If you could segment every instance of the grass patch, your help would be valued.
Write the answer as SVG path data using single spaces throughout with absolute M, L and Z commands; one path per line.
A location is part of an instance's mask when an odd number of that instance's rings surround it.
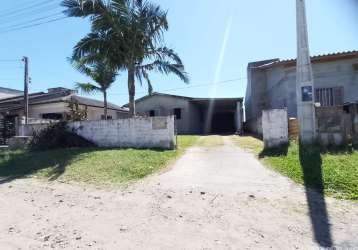
M 184 152 L 184 150 L 192 145 L 197 141 L 198 137 L 192 136 L 178 136 L 178 150 L 150 150 L 128 149 L 110 149 L 84 148 L 62 149 L 39 152 L 25 152 L 17 151 L 13 152 L 9 151 L 0 152 L 0 176 L 4 181 L 24 177 L 33 177 L 46 178 L 50 180 L 55 180 L 60 178 L 61 180 L 103 185 L 104 184 L 121 184 L 140 179 L 149 175 L 165 167 L 174 159 Z
M 275 170 L 299 183 L 303 184 L 308 187 L 313 188 L 320 192 L 342 199 L 358 200 L 358 150 L 349 147 L 330 150 L 323 150 L 316 146 L 300 147 L 297 142 L 291 141 L 289 145 L 273 150 L 263 150 L 263 143 L 259 140 L 252 137 L 233 137 L 234 142 L 242 148 L 250 151 L 254 153 L 265 163 Z

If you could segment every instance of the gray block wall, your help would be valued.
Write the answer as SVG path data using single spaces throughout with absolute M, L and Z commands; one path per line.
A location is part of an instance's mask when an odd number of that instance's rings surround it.
M 263 137 L 265 148 L 272 148 L 287 144 L 289 139 L 288 134 L 288 124 L 287 109 L 274 109 L 272 110 L 267 110 L 263 111 L 262 117 L 262 121 Z
M 167 117 L 141 117 L 128 119 L 100 121 L 86 121 L 69 123 L 69 128 L 79 135 L 101 147 L 116 148 L 151 148 L 174 149 L 175 145 L 174 120 L 174 116 L 169 116 Z
M 257 68 L 257 66 L 266 64 L 270 61 L 263 61 L 265 62 L 250 63 L 248 67 L 248 83 L 245 101 L 246 120 L 249 124 L 253 124 L 255 120 L 262 116 L 262 111 L 266 109 L 280 109 L 287 108 L 288 117 L 297 117 L 296 86 L 296 67 L 293 63 L 288 66 L 280 64 L 272 66 Z M 350 102 L 354 103 L 358 101 L 358 70 L 354 67 L 358 62 L 358 58 L 353 58 L 323 62 L 317 62 L 313 63 L 313 68 L 315 88 L 323 88 L 344 87 L 344 94 L 343 98 L 345 103 Z M 276 59 L 271 62 L 275 62 Z
M 130 119 L 110 120 L 87 121 L 73 122 L 68 123 L 69 129 L 100 147 L 113 148 L 151 148 L 174 149 L 175 147 L 176 139 L 174 127 L 174 116 L 169 116 L 165 117 L 139 117 Z M 32 136 L 34 131 L 38 132 L 50 125 L 50 123 L 33 122 L 32 124 L 27 125 L 21 124 L 19 127 L 20 136 Z

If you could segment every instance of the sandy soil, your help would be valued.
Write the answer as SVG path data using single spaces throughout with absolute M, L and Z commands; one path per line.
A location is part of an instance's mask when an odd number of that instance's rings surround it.
M 193 147 L 166 172 L 150 177 L 124 190 L 105 190 L 54 182 L 50 183 L 29 179 L 0 184 L 0 249 L 189 249 L 316 249 L 320 247 L 334 246 L 358 248 L 358 204 L 328 198 L 324 199 L 314 192 L 306 192 L 304 188 L 262 166 L 254 157 L 233 145 L 228 138 L 224 138 L 224 145 L 213 147 Z

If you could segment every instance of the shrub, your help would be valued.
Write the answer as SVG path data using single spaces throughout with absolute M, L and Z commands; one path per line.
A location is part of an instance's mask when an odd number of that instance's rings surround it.
M 63 148 L 68 148 L 91 147 L 96 147 L 93 143 L 74 133 L 68 130 L 67 123 L 65 122 L 60 122 L 52 124 L 46 128 L 38 132 L 34 132 L 33 137 L 29 145 L 29 149 L 33 151 L 44 150 L 56 149 Z

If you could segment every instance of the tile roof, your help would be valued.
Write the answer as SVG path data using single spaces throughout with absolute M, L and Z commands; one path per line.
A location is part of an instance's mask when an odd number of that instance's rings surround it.
M 58 102 L 69 102 L 72 100 L 78 101 L 79 104 L 95 107 L 104 108 L 104 102 L 100 101 L 89 98 L 81 97 L 74 94 L 72 90 L 64 89 L 60 91 L 47 93 L 41 92 L 29 94 L 29 105 L 42 104 Z M 24 104 L 24 99 L 23 95 L 19 95 L 21 96 L 12 97 L 0 100 L 0 112 L 4 112 L 6 111 L 22 109 Z M 108 108 L 120 111 L 127 112 L 127 109 L 121 107 L 112 103 L 108 103 Z
M 355 58 L 357 57 L 358 59 L 358 50 L 352 50 L 354 51 L 350 51 L 331 53 L 312 56 L 311 55 L 311 59 L 312 63 L 327 61 L 333 61 L 343 59 Z M 253 65 L 252 69 L 253 68 L 270 68 L 274 66 L 280 65 L 291 66 L 295 66 L 296 64 L 296 59 L 286 59 L 282 60 L 278 59 L 275 59 L 271 60 L 265 61 L 266 63 L 255 65 L 255 63 L 248 64 L 250 65 L 248 66 Z

